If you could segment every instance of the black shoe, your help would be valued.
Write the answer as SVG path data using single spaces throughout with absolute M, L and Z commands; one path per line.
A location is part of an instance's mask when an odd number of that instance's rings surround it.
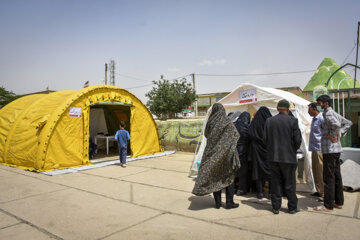
M 226 209 L 238 208 L 239 206 L 239 204 L 237 203 L 227 203 L 226 205 Z
M 257 198 L 261 200 L 262 198 L 263 200 L 263 193 L 258 193 L 257 196 Z
M 320 193 L 319 192 L 315 192 L 309 195 L 314 196 L 320 197 Z
M 295 209 L 288 212 L 290 214 L 295 214 L 301 210 L 298 208 Z
M 220 209 L 221 205 L 221 203 L 216 203 L 215 207 L 216 209 Z
M 248 193 L 242 190 L 237 190 L 236 193 L 237 196 L 242 196 L 247 194 Z
M 272 209 L 272 212 L 275 214 L 279 214 L 279 210 Z

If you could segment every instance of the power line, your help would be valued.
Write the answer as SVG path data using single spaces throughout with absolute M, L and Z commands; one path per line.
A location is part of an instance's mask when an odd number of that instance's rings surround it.
M 346 57 L 342 64 L 341 65 L 341 66 L 344 65 L 344 64 L 347 60 L 350 55 L 351 55 L 354 50 L 356 46 L 356 42 L 354 42 L 354 46 L 353 47 L 349 53 Z
M 249 74 L 196 74 L 194 75 L 201 76 L 211 76 L 209 77 L 218 76 L 222 76 L 226 77 L 231 76 L 255 76 L 274 75 L 278 75 L 293 74 L 306 73 L 310 72 L 314 72 L 317 70 L 305 70 L 303 71 L 283 72 L 269 73 Z M 116 74 L 118 75 L 129 78 L 141 81 L 148 82 L 152 82 L 152 81 L 139 78 L 123 74 L 117 73 Z M 127 88 L 125 89 L 133 89 L 151 86 L 155 84 L 153 83 L 150 84 L 135 86 Z M 170 79 L 167 81 L 173 81 L 178 79 L 182 79 L 190 76 L 193 74 L 189 74 L 179 77 Z
M 149 84 L 137 86 L 126 88 L 124 89 L 132 89 L 146 87 L 154 85 L 153 83 L 151 84 Z
M 144 79 L 131 76 L 123 74 L 117 73 L 116 72 L 117 75 L 128 78 L 141 81 L 146 82 L 152 82 L 152 80 L 148 80 Z
M 279 75 L 292 74 L 307 73 L 311 72 L 315 72 L 317 70 L 306 70 L 302 71 L 298 71 L 288 72 L 283 72 L 265 73 L 260 73 L 252 74 L 248 73 L 244 74 L 195 74 L 198 76 L 221 76 L 225 77 L 232 76 L 256 76 L 273 75 Z
M 154 80 L 148 80 L 141 78 L 136 77 L 121 73 L 122 74 L 118 73 L 114 73 L 117 75 L 128 78 L 141 81 L 147 82 L 151 82 Z M 169 79 L 167 80 L 171 81 L 184 78 L 191 76 L 191 74 L 188 74 L 180 77 Z
M 193 74 L 189 74 L 179 77 L 168 80 L 170 81 L 177 80 L 178 79 L 182 79 L 192 75 Z
M 147 80 L 131 76 L 123 74 L 116 73 L 117 75 L 122 76 L 124 77 L 133 79 L 146 82 L 152 82 L 152 80 Z M 132 89 L 146 87 L 154 85 L 154 83 L 150 83 L 152 84 L 141 85 L 139 86 L 135 86 L 127 88 L 125 89 Z M 169 81 L 173 81 L 179 79 L 185 78 L 189 76 L 191 76 L 191 74 L 189 74 L 179 77 L 167 80 Z

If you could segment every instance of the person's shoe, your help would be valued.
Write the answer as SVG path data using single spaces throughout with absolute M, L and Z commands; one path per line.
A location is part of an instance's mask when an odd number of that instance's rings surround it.
M 298 208 L 295 209 L 288 212 L 290 214 L 295 214 L 301 210 Z
M 279 214 L 279 210 L 272 209 L 272 212 L 275 214 Z
M 334 210 L 332 209 L 327 208 L 324 206 L 317 206 L 312 209 L 315 211 L 320 211 L 327 212 L 331 212 Z
M 334 202 L 334 207 L 338 209 L 342 209 L 343 207 L 343 205 L 339 205 L 335 203 Z
M 321 197 L 321 196 L 319 192 L 315 192 L 309 195 L 314 196 Z
M 246 192 L 242 190 L 237 190 L 236 193 L 237 196 L 241 196 L 246 195 Z
M 226 209 L 238 208 L 240 206 L 238 205 L 240 204 L 236 203 L 232 202 L 234 203 L 226 203 Z
M 125 168 L 126 168 L 126 164 L 122 164 L 122 167 Z
M 221 203 L 216 203 L 215 206 L 216 209 L 220 209 L 221 205 Z
M 261 200 L 262 198 L 263 200 L 263 193 L 258 193 L 257 196 L 257 198 Z

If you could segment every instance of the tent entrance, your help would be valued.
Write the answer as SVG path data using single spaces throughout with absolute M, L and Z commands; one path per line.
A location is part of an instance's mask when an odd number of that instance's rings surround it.
M 118 147 L 116 142 L 113 137 L 114 137 L 117 130 L 119 130 L 119 125 L 121 121 L 124 121 L 126 125 L 125 128 L 130 134 L 130 127 L 131 105 L 118 102 L 100 102 L 95 104 L 90 107 L 89 130 L 90 141 L 90 145 L 96 142 L 97 148 L 97 152 L 93 155 L 93 159 L 100 160 L 100 159 L 109 160 L 108 157 L 112 157 L 118 156 Z M 131 146 L 129 142 L 128 149 L 128 155 L 132 154 L 131 153 Z M 106 143 L 108 140 L 108 146 Z M 90 150 L 91 152 L 91 145 Z

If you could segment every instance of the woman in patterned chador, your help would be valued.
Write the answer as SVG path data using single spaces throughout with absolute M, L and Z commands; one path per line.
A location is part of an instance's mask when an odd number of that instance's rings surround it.
M 202 196 L 213 193 L 215 201 L 215 206 L 219 209 L 221 205 L 221 193 L 222 189 L 226 188 L 226 208 L 236 208 L 240 205 L 233 202 L 234 189 L 234 180 L 235 174 L 240 165 L 239 157 L 236 148 L 239 137 L 238 132 L 231 120 L 227 116 L 223 105 L 219 103 L 215 103 L 212 107 L 212 112 L 207 122 L 204 134 L 207 140 L 200 167 L 193 191 L 193 195 Z

